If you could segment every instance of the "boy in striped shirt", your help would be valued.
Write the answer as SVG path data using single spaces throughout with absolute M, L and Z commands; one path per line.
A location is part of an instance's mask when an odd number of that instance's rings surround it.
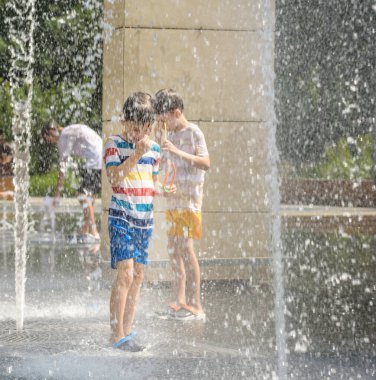
M 130 95 L 123 106 L 123 120 L 124 130 L 122 134 L 109 137 L 104 148 L 104 158 L 108 180 L 112 186 L 113 193 L 110 204 L 108 219 L 112 268 L 117 270 L 117 277 L 113 285 L 110 302 L 110 312 L 112 335 L 111 339 L 113 347 L 132 352 L 141 351 L 146 348 L 137 343 L 134 338 L 136 334 L 132 329 L 135 313 L 148 256 L 147 250 L 153 227 L 153 198 L 156 193 L 160 193 L 161 186 L 158 180 L 158 174 L 160 158 L 160 147 L 149 138 L 155 116 L 151 96 L 141 92 L 137 92 Z

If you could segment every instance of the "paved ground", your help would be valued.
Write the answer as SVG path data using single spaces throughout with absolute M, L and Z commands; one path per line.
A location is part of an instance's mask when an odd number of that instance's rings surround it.
M 171 298 L 171 290 L 165 283 L 156 287 L 146 283 L 143 289 L 135 327 L 139 334 L 139 339 L 148 346 L 148 351 L 138 354 L 128 354 L 114 350 L 109 346 L 108 301 L 113 274 L 109 267 L 107 259 L 102 257 L 97 246 L 54 244 L 49 240 L 31 243 L 27 268 L 25 322 L 23 332 L 17 332 L 15 327 L 14 272 L 14 252 L 9 233 L 0 234 L 0 379 L 249 379 L 372 379 L 376 377 L 376 313 L 374 296 L 376 289 L 374 278 L 376 261 L 372 236 L 348 237 L 336 237 L 293 231 L 284 240 L 286 266 L 285 296 L 286 324 L 285 347 L 287 358 L 287 369 L 278 364 L 276 333 L 276 296 L 273 290 L 273 278 L 263 283 L 229 282 L 204 283 L 202 290 L 207 317 L 207 322 L 187 322 L 159 319 L 155 313 L 162 310 Z M 344 209 L 340 208 L 283 206 L 280 214 L 287 217 L 336 216 L 346 213 L 345 218 L 357 216 L 376 216 L 373 209 Z M 79 211 L 75 200 L 64 200 L 59 211 Z M 32 207 L 36 212 L 41 206 L 41 199 L 32 199 Z M 11 204 L 0 202 L 0 209 L 11 211 Z
M 302 217 L 307 216 L 350 216 L 354 215 L 359 216 L 372 216 L 376 217 L 376 208 L 358 207 L 334 207 L 326 206 L 304 205 L 281 205 L 281 217 L 300 216 Z M 56 212 L 71 212 L 73 211 L 80 212 L 76 198 L 61 198 Z M 30 197 L 30 206 L 35 210 L 42 209 L 44 198 L 38 197 Z M 0 200 L 0 211 L 5 210 L 9 211 L 13 210 L 13 201 L 8 201 Z M 101 199 L 97 199 L 95 202 L 95 206 L 96 212 L 100 212 L 102 205 Z
M 281 216 L 285 217 L 296 216 L 300 217 L 311 216 L 342 216 L 346 217 L 357 216 L 372 216 L 376 217 L 376 208 L 356 207 L 332 207 L 326 206 L 292 205 L 281 205 Z
M 108 301 L 113 274 L 108 267 L 108 263 L 90 246 L 35 246 L 31 248 L 27 271 L 25 316 L 24 330 L 17 333 L 14 320 L 16 312 L 14 296 L 14 257 L 12 246 L 8 245 L 0 250 L 0 364 L 0 379 L 177 379 L 273 379 L 280 378 L 309 379 L 372 379 L 376 374 L 376 366 L 374 350 L 375 336 L 366 330 L 367 344 L 352 346 L 353 336 L 341 335 L 342 328 L 335 332 L 333 340 L 325 341 L 324 335 L 316 334 L 310 346 L 304 339 L 304 333 L 299 339 L 299 329 L 307 323 L 300 317 L 302 310 L 298 299 L 300 294 L 286 288 L 286 299 L 297 298 L 296 309 L 291 308 L 292 315 L 287 321 L 286 345 L 288 365 L 285 373 L 278 369 L 278 360 L 276 352 L 275 297 L 271 284 L 265 283 L 253 286 L 246 283 L 204 283 L 202 293 L 207 316 L 207 322 L 183 322 L 158 318 L 156 312 L 162 311 L 171 298 L 171 289 L 163 284 L 158 287 L 144 285 L 135 328 L 139 334 L 139 339 L 148 346 L 148 351 L 138 354 L 129 354 L 116 351 L 109 346 Z M 327 320 L 316 321 L 325 329 Z M 305 328 L 316 330 L 314 325 Z M 303 311 L 309 305 L 303 303 Z M 369 329 L 375 328 L 371 321 Z

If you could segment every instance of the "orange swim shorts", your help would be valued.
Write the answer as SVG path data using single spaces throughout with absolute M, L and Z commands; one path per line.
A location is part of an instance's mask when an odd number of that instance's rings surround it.
M 166 219 L 170 224 L 170 228 L 167 235 L 192 238 L 195 240 L 200 240 L 202 233 L 202 219 L 201 212 L 197 212 L 190 210 L 170 210 L 166 212 Z

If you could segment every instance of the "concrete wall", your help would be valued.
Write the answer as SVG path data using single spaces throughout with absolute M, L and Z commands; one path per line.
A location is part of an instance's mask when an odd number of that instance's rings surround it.
M 104 138 L 114 132 L 120 133 L 121 128 L 116 119 L 127 96 L 133 91 L 140 90 L 153 94 L 161 88 L 172 88 L 181 93 L 185 102 L 185 113 L 189 120 L 197 123 L 204 132 L 208 146 L 212 166 L 206 177 L 205 196 L 203 210 L 203 239 L 196 246 L 202 264 L 203 278 L 249 278 L 257 262 L 249 258 L 259 258 L 257 266 L 270 256 L 271 220 L 265 176 L 270 172 L 267 162 L 267 123 L 272 105 L 264 93 L 262 51 L 265 36 L 262 32 L 265 22 L 261 16 L 259 0 L 152 0 L 148 1 L 130 0 L 106 0 L 105 5 L 105 23 L 112 32 L 104 47 L 104 65 L 103 130 Z M 147 273 L 148 280 L 169 279 L 170 274 L 166 249 L 166 237 L 163 211 L 165 206 L 163 200 L 157 200 L 155 220 L 156 225 L 150 253 L 151 264 Z M 103 239 L 106 247 L 108 242 L 107 229 L 107 205 L 111 192 L 104 174 L 103 183 Z

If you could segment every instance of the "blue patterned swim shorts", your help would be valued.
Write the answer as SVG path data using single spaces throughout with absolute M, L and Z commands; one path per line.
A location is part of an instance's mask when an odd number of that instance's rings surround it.
M 117 262 L 129 259 L 134 259 L 135 262 L 146 265 L 148 261 L 148 253 L 147 251 L 152 233 L 152 228 L 144 229 L 130 226 L 128 223 L 120 219 L 110 217 L 108 221 L 110 242 L 111 260 L 111 267 L 116 270 Z

